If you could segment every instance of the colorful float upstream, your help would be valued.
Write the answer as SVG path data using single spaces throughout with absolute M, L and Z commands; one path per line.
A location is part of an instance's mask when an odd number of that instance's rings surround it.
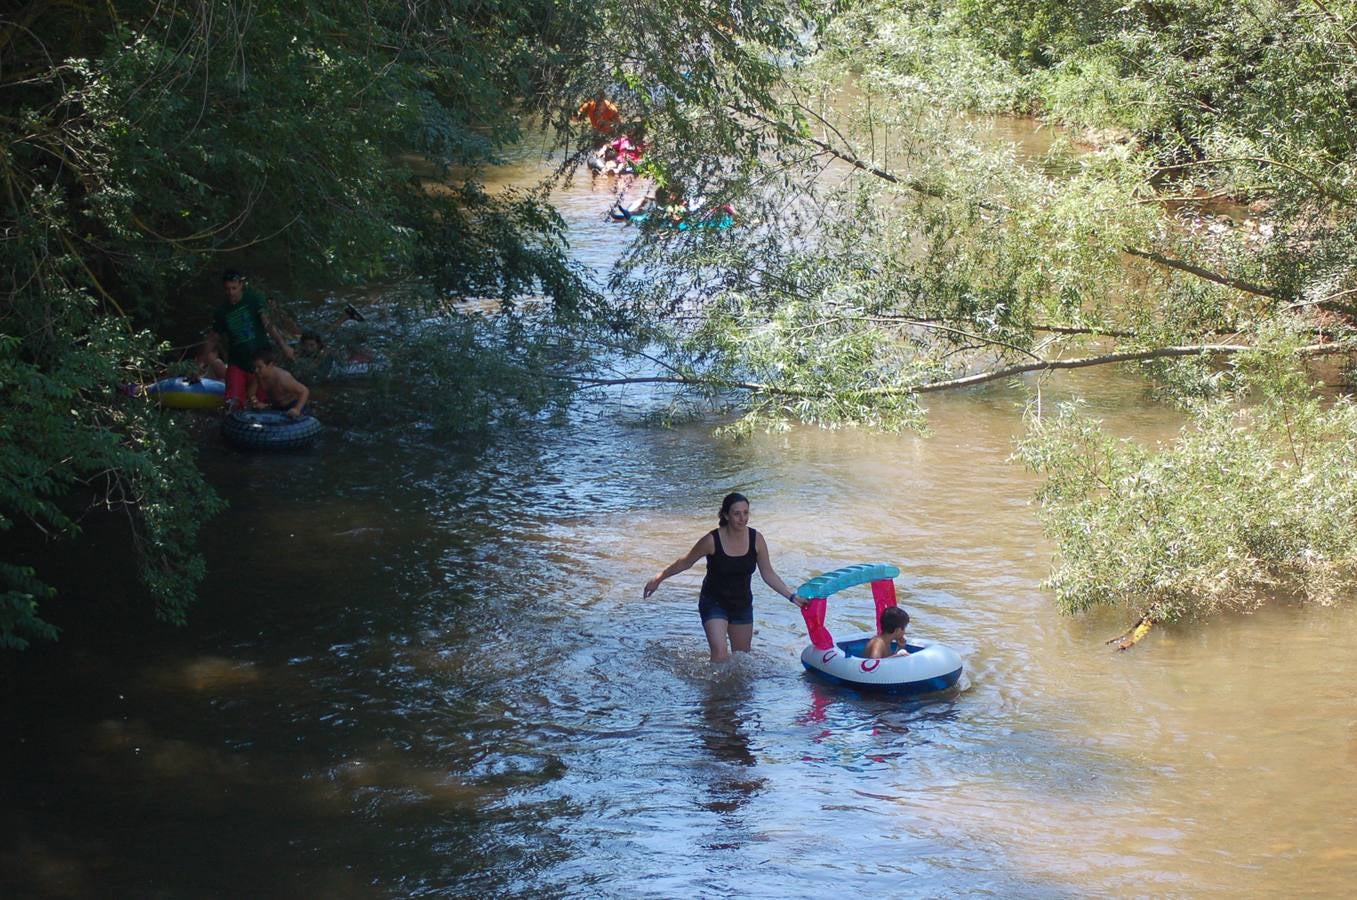
M 905 645 L 909 655 L 874 659 L 863 657 L 864 649 L 872 634 L 836 642 L 824 624 L 828 598 L 843 589 L 870 583 L 875 604 L 878 630 L 882 611 L 896 604 L 894 579 L 899 576 L 899 568 L 888 564 L 860 564 L 834 570 L 807 581 L 796 590 L 799 595 L 810 600 L 802 610 L 812 643 L 803 652 L 801 658 L 806 669 L 830 681 L 863 690 L 903 695 L 928 694 L 947 690 L 958 682 L 963 666 L 961 658 L 954 650 L 940 643 L 910 637 Z
M 144 387 L 129 385 L 125 392 L 134 395 L 141 394 L 155 399 L 161 406 L 180 409 L 213 409 L 221 406 L 225 400 L 225 383 L 219 380 L 178 377 L 166 378 Z
M 729 206 L 723 206 L 711 210 L 703 214 L 685 214 L 677 219 L 667 214 L 655 214 L 648 210 L 619 216 L 614 210 L 611 217 L 616 220 L 640 224 L 652 219 L 662 227 L 683 231 L 694 230 L 727 230 L 735 225 L 735 217 Z

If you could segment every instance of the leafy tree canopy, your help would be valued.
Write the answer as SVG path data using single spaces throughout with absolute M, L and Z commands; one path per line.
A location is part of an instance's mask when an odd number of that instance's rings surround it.
M 1019 374 L 1117 363 L 1134 365 L 1194 413 L 1194 427 L 1164 459 L 1118 446 L 1117 470 L 1101 483 L 1069 471 L 1096 439 L 1092 426 L 1068 412 L 1056 427 L 1040 424 L 1026 458 L 1053 479 L 1046 496 L 1064 560 L 1054 585 L 1070 610 L 1101 600 L 1127 603 L 1155 622 L 1209 610 L 1225 595 L 1257 596 L 1257 585 L 1281 583 L 1280 572 L 1307 572 L 1300 592 L 1320 598 L 1314 574 L 1348 572 L 1357 554 L 1311 512 L 1341 507 L 1342 453 L 1310 452 L 1305 468 L 1280 451 L 1273 425 L 1284 421 L 1332 449 L 1347 445 L 1344 407 L 1329 410 L 1308 395 L 1316 380 L 1275 361 L 1352 351 L 1355 167 L 1356 3 L 1232 4 L 1198 0 L 1129 4 L 1071 4 L 1025 0 L 857 4 L 818 33 L 815 64 L 785 70 L 777 113 L 728 107 L 760 139 L 756 163 L 719 141 L 653 165 L 710 196 L 737 199 L 750 226 L 728 232 L 660 232 L 635 251 L 619 281 L 639 305 L 668 314 L 668 327 L 644 335 L 669 347 L 670 380 L 695 386 L 745 412 L 738 428 L 798 421 L 918 428 L 926 394 Z M 1049 152 L 1034 158 L 994 136 L 977 112 L 1035 114 L 1062 129 Z M 1248 512 L 1263 483 L 1306 537 L 1287 540 Z M 1132 525 L 1160 513 L 1193 538 L 1177 562 L 1162 560 L 1165 532 L 1150 528 L 1131 541 Z M 1135 483 L 1184 502 L 1166 514 L 1116 479 L 1158 466 L 1172 468 L 1177 477 L 1142 474 Z M 1203 476 L 1218 449 L 1233 475 Z M 1274 362 L 1265 367 L 1228 361 L 1261 353 Z M 1208 591 L 1203 572 L 1229 573 Z M 681 276 L 653 280 L 657 266 Z M 1216 508 L 1215 526 L 1199 513 Z
M 567 258 L 562 222 L 540 191 L 491 195 L 476 178 L 529 128 L 552 127 L 562 145 L 578 151 L 593 139 L 570 119 L 581 101 L 604 89 L 617 96 L 627 118 L 683 121 L 716 96 L 766 108 L 780 61 L 812 16 L 809 7 L 747 0 L 715 6 L 694 0 L 587 3 L 553 0 L 507 3 L 182 0 L 91 4 L 28 0 L 0 12 L 0 435 L 0 530 L 37 529 L 57 537 L 73 534 L 89 501 L 127 511 L 147 586 L 161 616 L 179 622 L 203 570 L 193 545 L 196 528 L 221 503 L 197 473 L 190 450 L 146 404 L 123 402 L 115 386 L 149 378 L 163 349 L 153 336 L 167 323 L 202 316 L 177 308 L 185 288 L 206 272 L 249 261 L 289 273 L 300 286 L 390 280 L 420 283 L 423 298 L 544 296 L 561 327 L 616 327 L 615 317 Z M 8 554 L 0 562 L 0 647 L 53 634 L 38 609 L 50 591 L 32 567 Z M 540 406 L 541 390 L 518 393 Z

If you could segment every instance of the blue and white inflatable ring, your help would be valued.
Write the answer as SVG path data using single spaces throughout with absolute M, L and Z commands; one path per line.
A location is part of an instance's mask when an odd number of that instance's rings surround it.
M 909 655 L 870 660 L 863 655 L 867 643 L 874 635 L 868 634 L 836 642 L 824 625 L 828 597 L 846 588 L 864 584 L 871 584 L 879 628 L 881 612 L 896 604 L 894 580 L 899 574 L 898 567 L 886 564 L 859 564 L 838 569 L 808 580 L 796 592 L 810 601 L 802 610 L 812 642 L 801 654 L 805 669 L 829 681 L 861 690 L 911 696 L 947 691 L 958 683 L 963 669 L 962 660 L 956 651 L 940 643 L 911 637 L 905 645 Z

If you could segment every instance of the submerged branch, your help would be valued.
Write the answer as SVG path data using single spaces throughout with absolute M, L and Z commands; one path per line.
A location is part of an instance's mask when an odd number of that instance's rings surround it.
M 1147 617 L 1141 617 L 1137 623 L 1126 631 L 1104 642 L 1106 644 L 1116 644 L 1115 651 L 1122 652 L 1129 650 L 1143 639 L 1151 629 L 1155 622 Z

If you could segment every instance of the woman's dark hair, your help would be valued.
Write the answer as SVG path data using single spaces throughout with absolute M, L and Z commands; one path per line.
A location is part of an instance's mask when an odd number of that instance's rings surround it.
M 737 492 L 733 492 L 726 495 L 721 505 L 718 522 L 720 526 L 724 526 L 728 524 L 728 512 L 733 505 L 740 502 L 749 503 L 748 499 L 742 494 Z

